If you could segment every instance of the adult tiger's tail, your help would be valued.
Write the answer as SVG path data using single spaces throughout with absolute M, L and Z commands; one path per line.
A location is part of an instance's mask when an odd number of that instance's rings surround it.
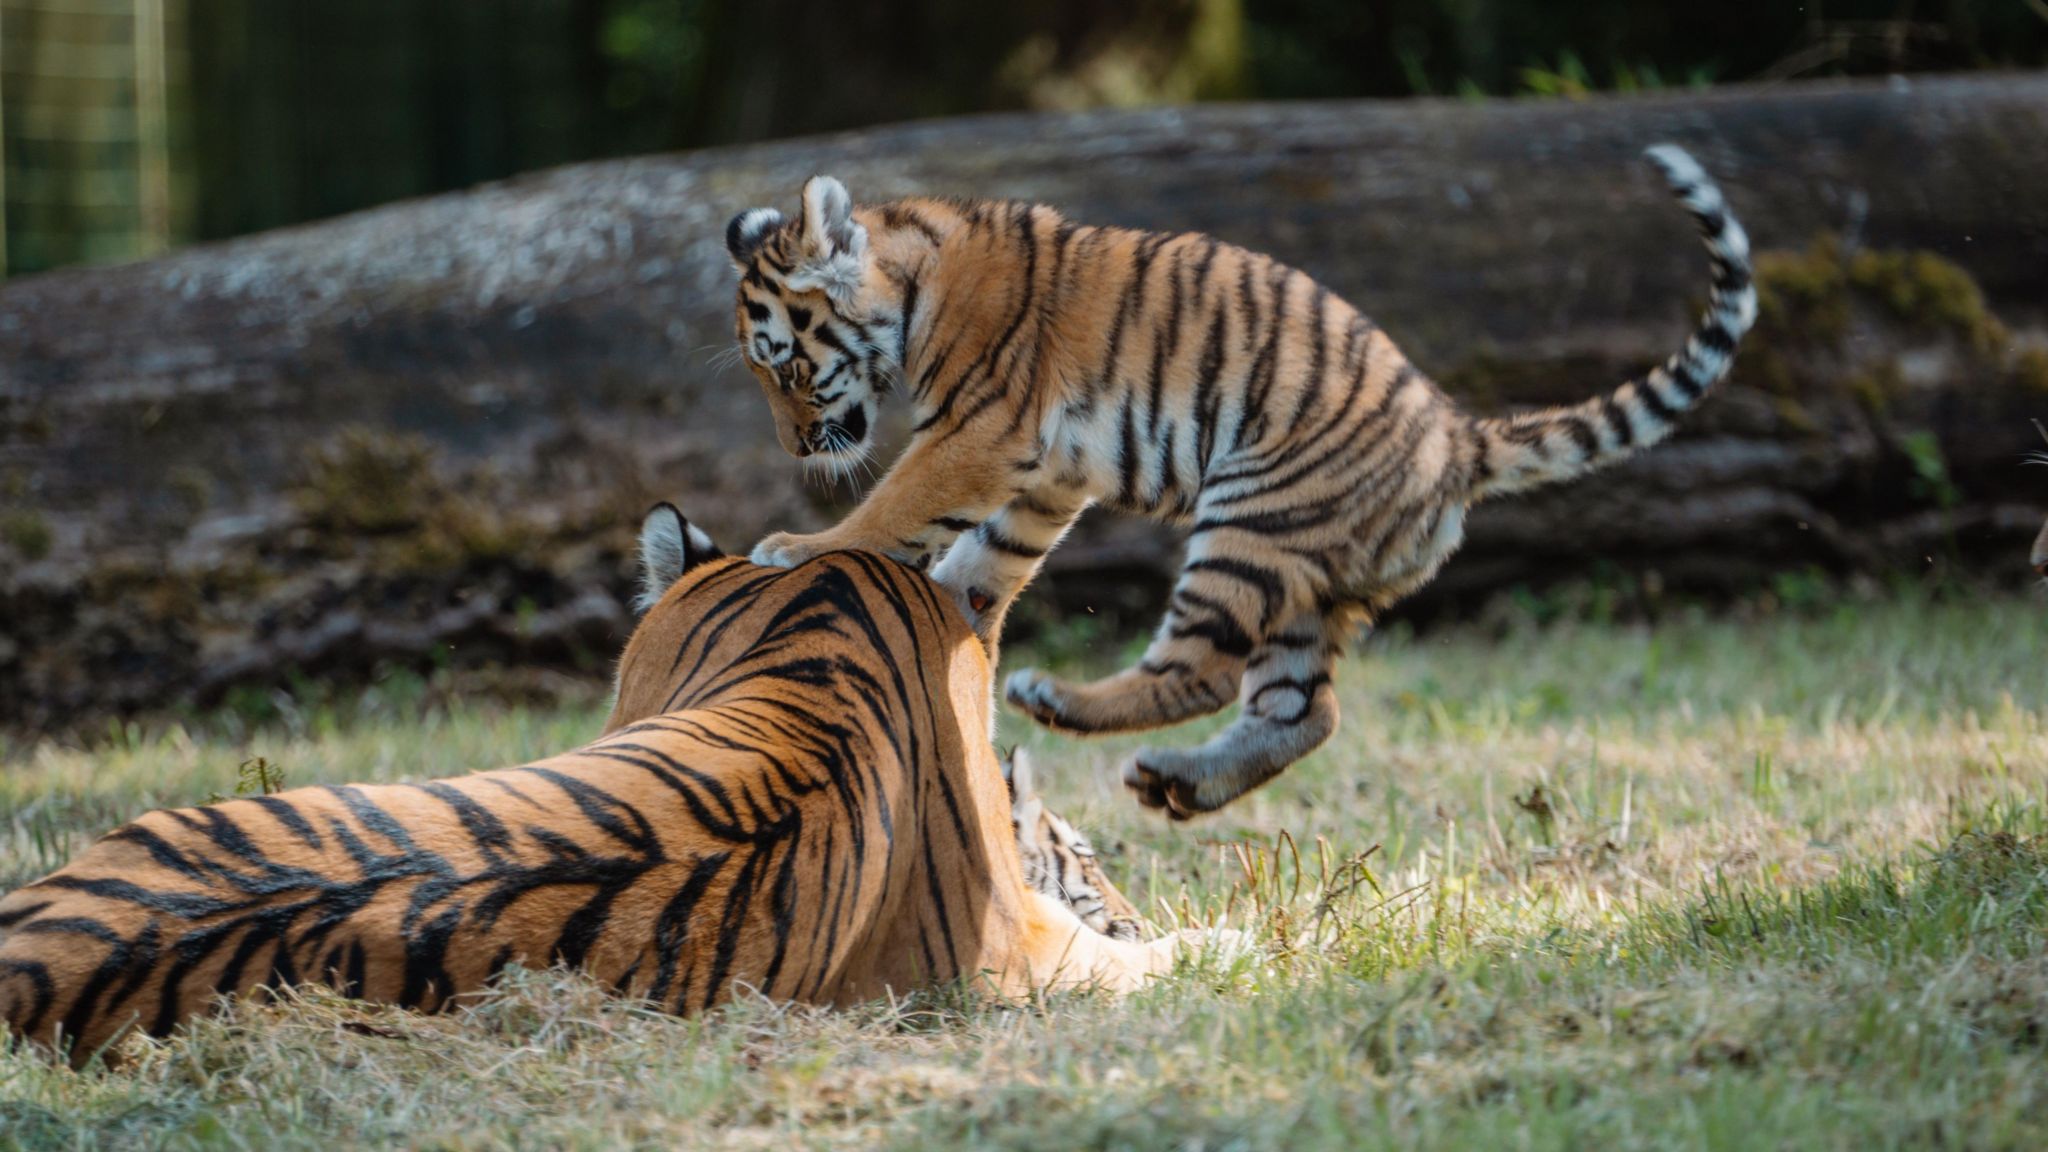
M 1738 342 L 1755 320 L 1756 302 L 1747 234 L 1728 209 L 1719 189 L 1687 152 L 1670 143 L 1650 147 L 1645 154 L 1661 170 L 1674 195 L 1693 215 L 1712 261 L 1713 274 L 1707 308 L 1685 346 L 1662 365 L 1606 395 L 1575 405 L 1501 418 L 1479 418 L 1472 422 L 1481 452 L 1471 495 L 1476 500 L 1571 479 L 1619 460 L 1668 436 L 1681 414 L 1693 407 L 1729 370 Z

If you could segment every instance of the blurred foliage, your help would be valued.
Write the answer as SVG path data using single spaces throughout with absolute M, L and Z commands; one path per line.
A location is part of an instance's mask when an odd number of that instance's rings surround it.
M 216 239 L 573 161 L 827 131 L 919 117 L 1029 108 L 1071 109 L 1209 100 L 1431 95 L 1549 97 L 1853 74 L 2041 66 L 2048 61 L 2048 9 L 2038 0 L 1808 0 L 1736 0 L 1720 5 L 1654 5 L 1618 0 L 1017 0 L 1002 4 L 953 0 L 495 0 L 190 0 L 178 35 L 189 57 L 171 93 L 180 203 L 195 206 L 182 238 Z M 22 60 L 34 56 L 34 43 L 12 46 Z

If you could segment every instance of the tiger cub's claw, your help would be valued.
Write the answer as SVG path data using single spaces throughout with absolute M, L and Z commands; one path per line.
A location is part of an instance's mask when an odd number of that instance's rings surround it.
M 1180 822 L 1214 809 L 1216 805 L 1204 805 L 1197 799 L 1197 788 L 1193 782 L 1170 775 L 1145 763 L 1145 751 L 1125 763 L 1122 773 L 1123 782 L 1134 794 L 1139 803 L 1148 809 L 1162 810 L 1169 819 Z

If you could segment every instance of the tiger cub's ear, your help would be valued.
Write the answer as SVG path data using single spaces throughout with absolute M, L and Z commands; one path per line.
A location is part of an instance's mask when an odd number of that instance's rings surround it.
M 853 200 L 842 182 L 830 176 L 814 176 L 804 184 L 801 224 L 801 248 L 795 272 L 787 278 L 787 285 L 794 291 L 822 290 L 841 304 L 849 303 L 859 288 L 864 269 L 868 237 L 864 226 L 853 219 Z
M 724 555 L 707 535 L 689 523 L 674 505 L 663 502 L 652 508 L 643 521 L 639 541 L 641 565 L 641 591 L 634 603 L 635 613 L 644 613 L 679 579 L 693 567 Z
M 782 227 L 785 221 L 782 213 L 772 208 L 755 208 L 740 213 L 731 219 L 726 232 L 726 244 L 730 258 L 739 270 L 746 271 L 762 244 L 771 234 Z

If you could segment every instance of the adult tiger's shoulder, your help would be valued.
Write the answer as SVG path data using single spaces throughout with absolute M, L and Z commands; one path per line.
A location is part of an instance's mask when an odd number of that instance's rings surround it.
M 578 750 L 522 766 L 429 782 L 318 787 L 147 814 L 107 835 L 60 871 L 0 898 L 0 1019 L 14 1032 L 87 1058 L 132 1027 L 160 1035 L 226 993 L 315 981 L 362 998 L 432 1011 L 480 987 L 507 964 L 578 966 L 618 991 L 682 1013 L 714 1006 L 743 986 L 787 1000 L 835 1004 L 967 977 L 1006 994 L 1082 982 L 1127 990 L 1172 963 L 1177 937 L 1140 945 L 1091 932 L 1066 904 L 1027 886 L 989 727 L 990 669 L 981 647 L 941 591 L 920 574 L 874 554 L 838 554 L 786 572 L 726 557 L 671 507 L 661 506 L 642 527 L 646 614 L 621 658 L 616 702 L 601 738 Z

